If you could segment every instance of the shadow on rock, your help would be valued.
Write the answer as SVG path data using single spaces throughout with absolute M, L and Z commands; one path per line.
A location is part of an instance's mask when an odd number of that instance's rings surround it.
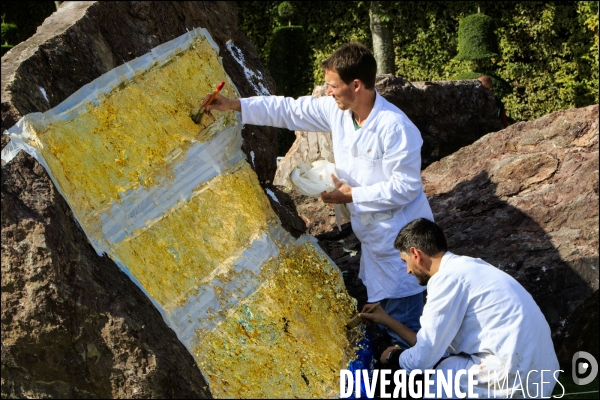
M 487 173 L 483 171 L 469 181 L 461 182 L 450 192 L 433 196 L 430 200 L 434 209 L 434 218 L 446 234 L 450 251 L 457 254 L 480 258 L 509 274 L 519 281 L 535 299 L 555 333 L 567 317 L 581 301 L 592 294 L 593 290 L 577 271 L 581 266 L 577 268 L 562 259 L 560 254 L 551 241 L 551 237 L 538 223 L 523 212 L 502 200 L 496 195 L 497 185 L 491 181 Z M 595 264 L 597 259 L 579 259 L 580 264 Z
M 486 135 L 474 143 L 431 165 L 422 172 L 424 187 L 436 220 L 447 234 L 451 251 L 456 253 L 483 259 L 513 276 L 531 293 L 549 322 L 556 348 L 569 333 L 573 343 L 581 339 L 592 348 L 597 348 L 598 336 L 575 331 L 569 324 L 577 322 L 569 316 L 574 313 L 580 313 L 597 319 L 587 300 L 598 288 L 598 105 L 583 108 L 558 111 L 533 121 L 514 124 L 503 130 Z

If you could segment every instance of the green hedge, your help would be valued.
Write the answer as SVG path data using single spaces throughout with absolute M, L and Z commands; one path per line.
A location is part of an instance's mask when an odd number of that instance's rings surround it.
M 485 74 L 482 73 L 470 71 L 466 71 L 468 72 L 463 72 L 456 75 L 451 78 L 453 80 L 465 80 L 476 79 Z
M 1 54 L 2 56 L 9 50 L 14 46 L 10 45 L 6 45 L 2 44 L 1 47 Z
M 296 5 L 292 23 L 304 27 L 307 44 L 311 51 L 310 63 L 311 65 L 312 81 L 305 94 L 311 94 L 314 84 L 323 84 L 324 77 L 320 65 L 339 45 L 352 41 L 357 41 L 371 47 L 371 36 L 369 28 L 369 2 L 352 2 L 325 1 L 321 2 L 292 2 Z M 288 23 L 282 21 L 278 14 L 278 6 L 281 2 L 269 1 L 237 1 L 238 13 L 238 24 L 240 28 L 252 41 L 265 65 L 268 58 L 267 46 L 274 28 Z
M 534 119 L 557 110 L 598 103 L 598 1 L 524 2 L 505 2 L 499 1 L 415 2 L 407 1 L 390 3 L 390 18 L 393 25 L 396 60 L 396 74 L 412 81 L 432 81 L 449 79 L 462 72 L 479 71 L 494 78 L 494 93 L 503 99 L 509 117 L 517 121 Z M 312 50 L 311 61 L 314 84 L 322 84 L 324 78 L 318 64 L 341 44 L 356 40 L 372 47 L 368 13 L 369 2 L 307 2 L 297 7 L 293 22 L 304 27 L 308 45 Z M 462 19 L 477 12 L 477 4 L 482 12 L 494 21 L 499 56 L 495 59 L 479 62 L 454 60 L 458 50 L 458 28 Z M 278 2 L 252 2 L 237 2 L 239 26 L 254 43 L 262 59 L 266 60 L 266 45 L 275 27 L 279 25 L 277 14 Z

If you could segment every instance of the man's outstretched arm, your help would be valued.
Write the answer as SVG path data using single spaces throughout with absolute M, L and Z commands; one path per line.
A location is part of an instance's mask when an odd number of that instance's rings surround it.
M 211 110 L 225 111 L 232 110 L 240 112 L 242 117 L 242 123 L 247 124 L 285 128 L 292 130 L 319 132 L 330 132 L 329 116 L 331 107 L 331 100 L 325 97 L 316 99 L 311 96 L 304 96 L 297 99 L 280 96 L 256 96 L 238 99 L 230 99 L 218 94 L 212 104 L 206 108 L 207 112 Z M 203 101 L 208 99 L 208 94 Z

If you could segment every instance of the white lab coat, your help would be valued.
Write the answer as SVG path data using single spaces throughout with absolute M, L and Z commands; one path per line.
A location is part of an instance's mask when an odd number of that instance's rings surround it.
M 439 364 L 436 371 L 453 372 L 453 378 L 458 370 L 474 368 L 477 374 L 475 379 L 479 381 L 473 391 L 482 398 L 526 397 L 542 397 L 541 386 L 545 397 L 549 397 L 556 382 L 553 375 L 559 368 L 548 323 L 530 294 L 512 277 L 482 260 L 458 255 L 447 252 L 442 259 L 439 271 L 429 280 L 427 301 L 420 321 L 421 325 L 415 345 L 400 355 L 400 366 L 409 372 L 415 369 L 431 369 L 447 352 L 452 356 Z M 493 383 L 496 378 L 504 389 L 488 390 L 488 378 Z M 467 379 L 464 375 L 460 386 L 466 394 Z
M 403 112 L 376 93 L 376 100 L 373 109 L 361 129 L 355 131 L 351 110 L 341 111 L 331 96 L 316 98 L 309 96 L 296 99 L 273 96 L 240 99 L 243 124 L 264 125 L 306 131 L 331 132 L 337 175 L 353 187 L 353 203 L 348 204 L 353 231 L 361 242 L 362 255 L 359 275 L 367 289 L 369 303 L 388 298 L 399 298 L 421 293 L 424 289 L 413 276 L 407 273 L 406 265 L 392 245 L 401 228 L 414 219 L 422 217 L 433 220 L 433 216 L 422 187 L 420 171 L 422 138 L 419 131 Z

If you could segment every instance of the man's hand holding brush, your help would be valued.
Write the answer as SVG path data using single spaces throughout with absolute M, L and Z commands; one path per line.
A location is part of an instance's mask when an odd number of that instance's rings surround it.
M 205 111 L 210 115 L 211 110 L 226 111 L 231 110 L 241 112 L 241 104 L 239 99 L 230 99 L 220 94 L 216 94 L 216 95 L 211 103 L 205 106 Z M 213 93 L 206 95 L 203 101 L 203 105 L 209 100 Z
M 241 105 L 239 100 L 235 99 L 229 99 L 218 94 L 225 84 L 225 81 L 221 81 L 217 86 L 215 90 L 210 94 L 207 94 L 204 99 L 201 106 L 198 109 L 191 112 L 190 116 L 194 123 L 199 124 L 204 113 L 211 115 L 211 109 L 215 109 L 221 111 L 233 110 L 241 112 Z

